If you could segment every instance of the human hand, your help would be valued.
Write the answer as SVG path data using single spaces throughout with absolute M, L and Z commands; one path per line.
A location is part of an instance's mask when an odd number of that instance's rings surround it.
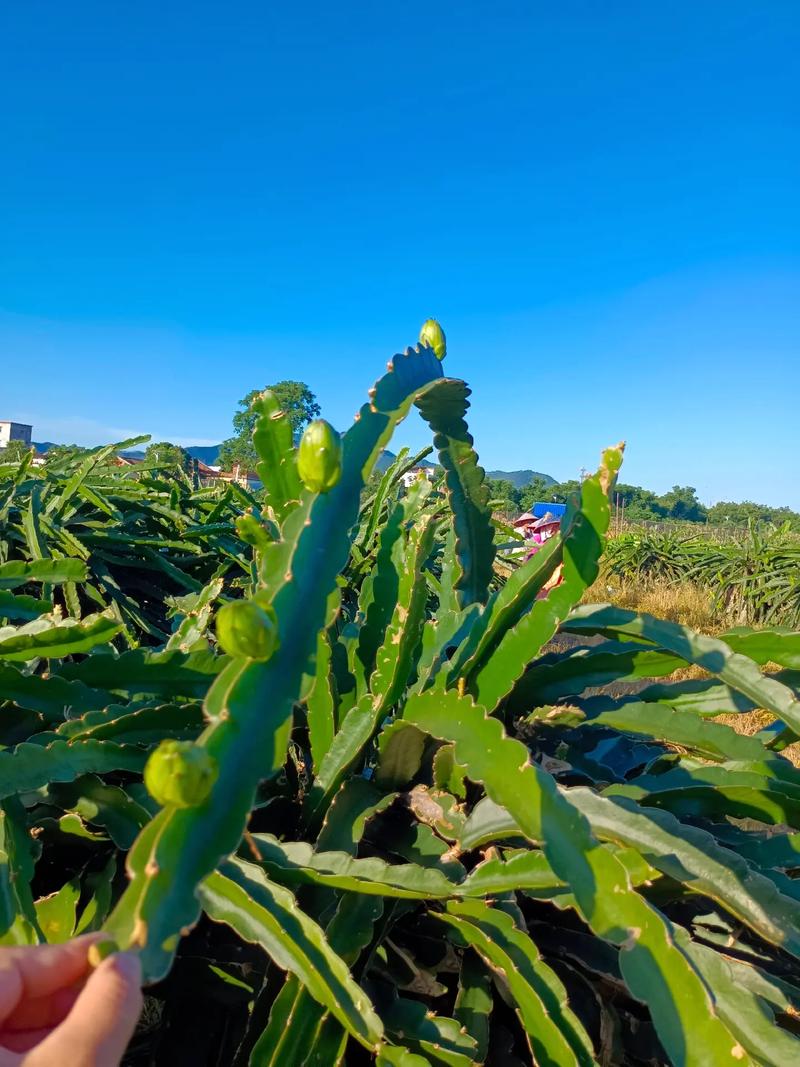
M 87 957 L 89 947 L 103 936 L 92 934 L 62 944 L 0 948 L 0 1067 L 117 1067 L 136 1026 L 142 1006 L 140 963 L 137 956 L 127 953 L 118 953 L 108 957 L 92 972 Z

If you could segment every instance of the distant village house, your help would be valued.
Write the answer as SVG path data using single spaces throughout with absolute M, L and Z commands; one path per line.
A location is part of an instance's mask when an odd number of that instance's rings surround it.
M 5 449 L 11 441 L 20 441 L 28 445 L 31 445 L 32 426 L 27 424 L 20 423 L 7 420 L 0 420 L 0 450 Z
M 234 483 L 252 492 L 262 489 L 263 485 L 257 474 L 251 471 L 246 471 L 237 465 L 233 471 L 224 471 L 218 466 L 209 465 L 200 460 L 195 460 L 197 474 L 202 485 L 207 486 L 219 483 Z M 32 425 L 6 420 L 0 420 L 0 452 L 12 441 L 21 441 L 35 449 L 31 441 L 33 429 Z M 119 452 L 109 460 L 114 466 L 136 468 L 144 462 L 144 454 L 133 452 Z M 33 465 L 38 466 L 44 465 L 46 454 L 36 451 L 33 458 Z
M 429 481 L 433 480 L 435 469 L 434 467 L 426 467 L 421 466 L 413 468 L 402 475 L 402 481 L 404 486 L 408 488 L 415 482 L 424 477 Z

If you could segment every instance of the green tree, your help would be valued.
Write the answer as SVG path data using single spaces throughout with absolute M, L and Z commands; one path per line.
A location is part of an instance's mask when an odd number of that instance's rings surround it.
M 549 486 L 548 489 L 549 495 L 544 499 L 562 503 L 566 503 L 573 494 L 580 492 L 581 483 L 577 480 L 573 479 L 564 482 Z
M 485 483 L 489 492 L 489 499 L 493 510 L 508 516 L 515 516 L 521 513 L 520 502 L 520 490 L 514 487 L 510 481 L 503 479 L 496 479 L 486 478 Z
M 665 507 L 659 502 L 659 498 L 651 491 L 638 486 L 624 484 L 620 484 L 616 487 L 612 504 L 615 504 L 618 496 L 626 520 L 636 523 L 658 521 L 662 521 L 667 513 Z
M 800 514 L 787 507 L 773 507 L 748 501 L 738 502 L 719 502 L 708 509 L 708 522 L 718 525 L 746 526 L 750 521 L 757 526 L 782 525 L 788 522 L 791 530 L 800 530 Z
M 553 493 L 560 487 L 555 483 L 549 483 L 541 478 L 534 478 L 530 483 L 522 488 L 519 492 L 520 507 L 523 512 L 530 511 L 535 503 L 555 501 L 557 497 Z
M 239 409 L 233 416 L 234 435 L 222 443 L 218 458 L 219 465 L 224 469 L 229 470 L 238 465 L 247 470 L 254 468 L 258 458 L 252 443 L 252 434 L 256 419 L 251 405 L 263 390 L 252 390 L 239 403 Z M 289 417 L 295 437 L 299 436 L 306 424 L 319 415 L 321 410 L 314 394 L 306 383 L 292 380 L 284 380 L 268 387 L 276 396 L 283 410 Z
M 10 440 L 4 449 L 0 450 L 0 462 L 19 462 L 28 453 L 32 451 L 32 446 L 20 440 Z
M 47 450 L 45 457 L 47 463 L 53 463 L 68 457 L 75 457 L 89 452 L 88 448 L 74 444 L 66 445 L 61 444 L 54 445 Z
M 164 441 L 150 443 L 145 452 L 145 462 L 150 465 L 167 466 L 178 466 L 184 470 L 189 470 L 191 463 L 191 458 L 188 452 L 182 447 L 173 443 Z
M 664 509 L 667 518 L 678 521 L 705 522 L 707 518 L 707 510 L 698 499 L 694 487 L 674 485 L 670 491 L 658 498 L 658 502 Z

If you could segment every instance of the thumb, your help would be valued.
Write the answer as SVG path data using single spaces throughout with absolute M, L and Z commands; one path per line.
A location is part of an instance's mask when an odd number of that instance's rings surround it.
M 142 1008 L 141 979 L 141 966 L 138 956 L 130 953 L 117 953 L 105 959 L 91 975 L 66 1019 L 39 1045 L 31 1059 L 31 1067 L 39 1064 L 39 1055 L 43 1065 L 51 1063 L 68 1063 L 72 1067 L 117 1067 L 133 1034 Z M 47 1059 L 49 1054 L 55 1054 L 55 1058 Z

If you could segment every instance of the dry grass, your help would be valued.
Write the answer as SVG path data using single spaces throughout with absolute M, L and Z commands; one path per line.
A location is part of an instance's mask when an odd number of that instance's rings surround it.
M 736 732 L 743 735 L 753 735 L 776 721 L 776 716 L 762 709 L 758 709 L 751 712 L 725 714 L 715 717 L 713 721 L 729 726 Z M 800 767 L 800 740 L 788 746 L 780 752 L 787 759 L 796 767 Z
M 708 634 L 720 632 L 712 611 L 712 598 L 709 592 L 691 583 L 685 583 L 679 586 L 657 582 L 636 585 L 623 582 L 600 579 L 586 591 L 582 599 L 584 603 L 609 602 L 621 607 L 683 624 Z
M 710 593 L 688 582 L 678 586 L 658 582 L 636 585 L 600 579 L 585 592 L 583 603 L 605 602 L 689 626 L 697 631 L 713 636 L 720 632 L 720 626 L 713 616 Z M 726 725 L 742 735 L 753 735 L 775 721 L 775 716 L 765 710 L 760 709 L 747 713 L 733 713 L 717 716 L 713 721 Z M 705 677 L 708 673 L 694 665 L 676 671 L 662 680 L 666 682 Z M 783 750 L 782 754 L 794 765 L 800 767 L 800 742 L 796 742 Z M 776 669 L 773 665 L 767 665 L 767 670 Z

